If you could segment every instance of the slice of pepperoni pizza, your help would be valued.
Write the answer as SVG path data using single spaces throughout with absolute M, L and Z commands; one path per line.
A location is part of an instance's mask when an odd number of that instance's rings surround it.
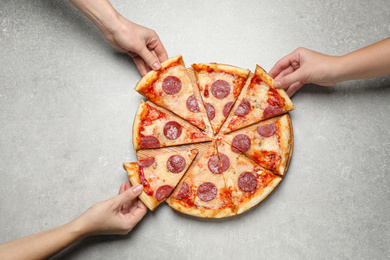
M 282 178 L 275 175 L 271 172 L 261 167 L 251 160 L 243 155 L 232 151 L 231 145 L 224 142 L 219 138 L 217 140 L 218 149 L 221 159 L 225 157 L 229 159 L 229 161 L 225 163 L 226 166 L 223 174 L 227 188 L 228 189 L 235 207 L 236 214 L 240 214 L 254 207 L 270 195 L 280 182 Z
M 294 105 L 291 101 L 286 93 L 283 89 L 277 89 L 273 88 L 273 84 L 274 80 L 258 65 L 256 67 L 255 73 L 250 75 L 235 105 L 232 110 L 232 115 L 229 119 L 229 121 L 224 133 L 228 133 L 233 131 L 253 124 L 263 120 L 269 118 L 282 114 L 295 109 Z
M 137 162 L 123 163 L 123 167 L 127 171 L 129 179 L 133 186 L 141 184 L 143 185 L 143 191 L 139 196 L 139 197 L 149 209 L 153 211 L 159 204 L 165 200 L 174 189 L 194 159 L 198 151 L 195 149 L 186 151 L 182 151 L 179 153 L 176 151 L 172 151 L 168 148 L 161 148 L 159 153 L 155 153 L 153 157 L 146 158 Z
M 172 194 L 167 200 L 168 204 L 174 209 L 185 214 L 205 218 L 221 218 L 235 215 L 234 206 L 231 200 L 228 192 L 226 188 L 222 172 L 224 167 L 221 163 L 214 143 L 210 148 L 206 150 L 204 154 L 194 166 L 190 168 L 180 183 Z
M 153 104 L 149 101 L 145 102 L 142 100 L 138 108 L 133 125 L 133 145 L 135 150 L 150 148 L 155 148 L 202 142 L 211 141 L 211 138 L 196 127 L 166 110 Z
M 182 56 L 176 56 L 162 63 L 160 71 L 151 71 L 142 78 L 138 83 L 134 89 L 154 103 L 169 110 L 184 119 L 203 130 L 204 130 L 206 126 L 200 109 L 199 104 L 194 92 L 193 86 L 187 72 Z
M 291 120 L 289 114 L 268 119 L 256 124 L 223 136 L 223 140 L 231 145 L 232 150 L 238 153 L 242 153 L 252 159 L 263 167 L 279 175 L 284 175 L 288 167 L 292 153 L 293 141 L 293 134 Z
M 211 63 L 211 64 L 192 64 L 197 81 L 197 84 L 202 97 L 209 120 L 213 130 L 214 134 L 218 133 L 241 91 L 244 86 L 249 73 L 249 70 L 239 68 L 234 66 Z

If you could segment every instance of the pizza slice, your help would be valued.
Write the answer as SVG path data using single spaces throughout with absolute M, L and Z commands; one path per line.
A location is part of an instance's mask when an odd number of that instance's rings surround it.
M 218 133 L 235 102 L 246 82 L 249 72 L 249 70 L 239 68 L 234 66 L 211 63 L 211 64 L 192 64 L 196 78 L 199 91 L 203 100 L 207 115 L 213 130 L 214 134 Z
M 168 148 L 161 148 L 158 154 L 155 153 L 154 156 L 148 157 L 137 162 L 123 163 L 123 167 L 127 171 L 130 182 L 133 186 L 141 184 L 143 185 L 143 190 L 139 197 L 146 206 L 152 211 L 162 202 L 167 198 L 174 189 L 194 159 L 198 152 L 196 149 L 178 152 L 176 151 L 172 151 Z
M 211 138 L 196 127 L 166 110 L 153 104 L 149 101 L 145 102 L 142 100 L 139 105 L 133 125 L 133 145 L 135 150 L 150 148 L 155 148 L 202 142 L 211 141 Z
M 200 109 L 200 105 L 195 95 L 193 86 L 187 72 L 182 56 L 176 56 L 162 63 L 160 71 L 151 71 L 142 78 L 135 87 L 135 90 L 152 102 L 172 112 L 203 130 L 204 130 L 206 126 Z
M 279 175 L 284 175 L 288 167 L 291 157 L 293 145 L 293 131 L 290 116 L 287 114 L 284 115 L 268 119 L 256 124 L 223 136 L 223 140 L 231 145 L 232 151 L 243 154 L 251 158 L 261 166 Z
M 228 133 L 263 120 L 269 118 L 282 114 L 295 109 L 295 107 L 284 90 L 282 89 L 277 89 L 273 88 L 273 84 L 274 80 L 258 65 L 256 67 L 255 73 L 250 75 L 235 105 L 232 110 L 232 115 L 229 119 L 229 121 L 224 133 Z
M 225 163 L 226 168 L 223 174 L 227 188 L 229 191 L 232 200 L 235 206 L 235 210 L 238 215 L 254 207 L 270 195 L 280 182 L 282 178 L 275 175 L 271 172 L 261 167 L 251 160 L 243 155 L 232 151 L 231 146 L 219 138 L 217 141 L 218 152 L 222 160 L 223 157 L 229 158 L 229 163 Z
M 194 166 L 190 168 L 180 183 L 172 194 L 167 200 L 168 204 L 174 209 L 185 214 L 205 218 L 221 218 L 235 215 L 234 206 L 231 200 L 222 174 L 223 169 L 214 143 L 210 148 L 206 150 L 204 154 Z

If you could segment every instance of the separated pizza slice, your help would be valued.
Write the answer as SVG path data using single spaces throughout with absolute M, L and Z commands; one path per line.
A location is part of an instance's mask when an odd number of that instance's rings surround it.
M 123 167 L 127 171 L 130 182 L 133 186 L 141 184 L 143 185 L 143 191 L 139 196 L 143 203 L 152 211 L 162 202 L 167 198 L 177 185 L 184 174 L 194 159 L 198 152 L 196 149 L 180 151 L 180 154 L 176 151 L 172 151 L 168 148 L 161 148 L 158 153 L 154 153 L 153 156 L 144 159 L 137 162 L 123 163 Z
M 167 200 L 168 204 L 174 209 L 185 214 L 205 218 L 221 218 L 235 215 L 234 206 L 231 200 L 222 174 L 223 169 L 214 143 L 207 149 L 202 157 L 188 171 L 180 183 L 172 194 Z
M 223 174 L 227 188 L 229 191 L 232 200 L 235 206 L 235 210 L 238 215 L 254 207 L 270 195 L 280 182 L 282 178 L 275 175 L 270 171 L 263 168 L 248 158 L 241 154 L 233 151 L 232 150 L 230 145 L 218 138 L 217 141 L 218 152 L 222 158 L 223 157 L 229 158 L 229 162 L 225 164 L 225 170 Z
M 295 109 L 295 107 L 284 90 L 282 89 L 277 89 L 273 88 L 273 84 L 274 80 L 258 65 L 256 67 L 255 73 L 250 75 L 235 105 L 232 110 L 232 115 L 229 119 L 226 129 L 224 129 L 224 133 L 228 133 L 256 123 L 265 119 L 279 115 Z
M 150 102 L 145 102 L 142 100 L 138 108 L 133 125 L 133 145 L 135 150 L 151 148 L 155 148 L 202 142 L 211 141 L 211 138 L 196 127 L 182 119 L 162 108 L 157 106 Z
M 224 122 L 246 82 L 249 72 L 249 70 L 239 68 L 234 66 L 211 63 L 211 64 L 192 64 L 197 81 L 198 88 L 204 103 L 205 109 L 214 133 L 217 134 Z
M 231 145 L 232 151 L 246 155 L 263 167 L 279 175 L 284 175 L 287 170 L 291 157 L 293 145 L 293 131 L 290 116 L 287 114 L 284 115 L 268 119 L 256 124 L 223 136 L 223 140 Z
M 135 90 L 152 102 L 160 106 L 165 108 L 198 127 L 203 130 L 204 130 L 206 126 L 199 106 L 200 105 L 195 95 L 193 86 L 187 72 L 182 56 L 176 56 L 162 63 L 160 71 L 151 71 L 142 78 L 135 87 Z

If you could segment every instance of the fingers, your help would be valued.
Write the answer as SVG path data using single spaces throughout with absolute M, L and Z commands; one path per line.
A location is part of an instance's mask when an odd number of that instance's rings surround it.
M 293 52 L 279 60 L 270 71 L 269 74 L 272 78 L 276 78 L 280 73 L 289 67 L 294 59 L 295 55 L 296 55 L 296 51 Z
M 128 219 L 131 222 L 135 224 L 139 222 L 145 215 L 147 212 L 147 208 L 139 199 L 136 205 L 136 206 L 131 209 L 128 214 L 125 215 Z
M 145 64 L 154 70 L 158 70 L 161 68 L 161 64 L 158 58 L 145 46 L 140 50 L 141 51 L 137 54 L 145 61 Z
M 157 45 L 155 49 L 154 48 L 154 52 L 157 57 L 161 63 L 167 60 L 168 59 L 168 55 L 161 41 L 160 40 L 159 38 L 157 44 Z
M 289 87 L 293 84 L 299 82 L 303 82 L 303 75 L 300 69 L 298 69 L 292 73 L 288 74 L 283 77 L 280 78 L 274 82 L 274 87 L 277 88 L 282 88 L 286 90 Z
M 117 200 L 116 201 L 116 207 L 118 211 L 125 203 L 128 203 L 135 199 L 141 193 L 143 188 L 142 185 L 138 185 L 128 189 L 113 199 Z
M 300 81 L 298 82 L 297 82 L 291 85 L 286 91 L 287 95 L 290 97 L 296 93 L 296 91 L 300 89 L 303 85 L 304 84 Z

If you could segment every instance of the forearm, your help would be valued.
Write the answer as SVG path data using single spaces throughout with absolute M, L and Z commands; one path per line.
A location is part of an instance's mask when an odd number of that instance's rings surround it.
M 98 27 L 100 31 L 104 34 L 108 33 L 108 31 L 115 27 L 120 15 L 111 5 L 108 0 L 69 0 L 74 5 L 90 20 Z
M 79 224 L 74 221 L 59 227 L 22 238 L 8 242 L 0 244 L 0 259 L 45 259 L 57 253 L 78 240 L 86 236 Z
M 390 74 L 390 38 L 386 39 L 378 42 L 363 48 L 340 57 L 339 58 L 338 65 L 333 68 L 338 70 L 338 77 L 336 81 L 344 81 L 349 80 L 369 78 L 385 76 Z

